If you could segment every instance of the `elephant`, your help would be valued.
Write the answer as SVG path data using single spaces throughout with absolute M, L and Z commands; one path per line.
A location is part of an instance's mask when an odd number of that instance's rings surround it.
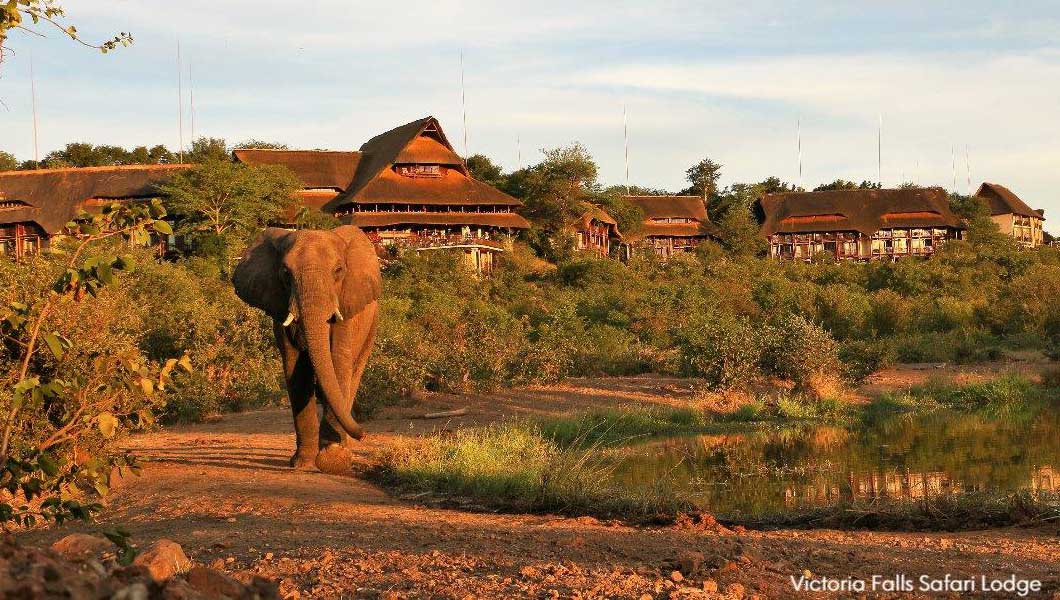
M 297 446 L 289 464 L 296 469 L 316 468 L 327 473 L 347 473 L 352 463 L 352 440 L 363 438 L 362 413 L 354 400 L 376 336 L 379 297 L 383 288 L 379 263 L 373 244 L 361 230 L 353 226 L 341 226 L 331 230 L 291 230 L 269 227 L 248 247 L 234 271 L 233 282 L 237 296 L 251 306 L 262 310 L 272 319 L 275 342 L 281 356 L 286 387 L 293 415 Z M 317 412 L 317 398 L 326 406 L 323 424 Z

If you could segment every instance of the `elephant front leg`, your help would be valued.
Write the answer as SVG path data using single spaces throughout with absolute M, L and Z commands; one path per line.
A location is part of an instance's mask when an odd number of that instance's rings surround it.
M 356 412 L 358 420 L 363 417 L 356 408 L 356 395 L 361 378 L 373 346 L 376 330 L 377 305 L 373 304 L 357 314 L 334 326 L 332 330 L 332 344 L 333 362 L 343 395 L 344 409 L 350 412 Z M 351 450 L 355 442 L 335 421 L 329 410 L 322 426 L 321 435 L 321 451 L 317 459 L 317 465 L 321 471 L 333 473 L 347 473 L 354 462 Z
M 284 368 L 285 382 L 292 410 L 296 436 L 296 450 L 290 461 L 290 465 L 297 469 L 311 469 L 315 464 L 315 459 L 319 449 L 319 440 L 320 420 L 317 412 L 313 371 L 307 353 L 299 351 L 290 340 L 281 326 L 277 323 L 275 332 Z

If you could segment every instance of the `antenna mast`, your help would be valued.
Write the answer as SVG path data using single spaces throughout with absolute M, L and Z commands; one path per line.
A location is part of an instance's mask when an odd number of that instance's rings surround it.
M 629 179 L 629 155 L 628 132 L 628 124 L 626 108 L 623 103 L 623 123 L 624 145 L 625 180 L 626 191 L 627 195 L 630 193 Z
M 184 149 L 183 126 L 183 105 L 182 82 L 182 63 L 180 43 L 179 38 L 177 41 L 177 63 L 178 85 L 178 125 L 179 147 L 178 152 L 179 158 L 179 162 L 184 163 L 183 153 Z
M 521 138 L 517 134 L 517 141 L 516 139 L 517 147 L 517 159 L 518 169 L 522 169 L 521 143 Z
M 31 50 L 29 59 L 31 88 L 31 99 L 32 105 L 33 127 L 34 158 L 35 168 L 40 168 L 38 125 L 37 96 L 35 80 L 33 56 Z
M 189 82 L 190 104 L 190 127 L 191 139 L 195 141 L 195 114 L 194 91 L 194 86 L 192 74 L 192 61 L 189 60 L 188 74 Z
M 969 152 L 967 143 L 965 147 L 966 163 L 966 170 L 967 182 L 966 191 L 967 195 L 971 196 L 971 180 L 970 165 Z
M 466 99 L 464 73 L 464 56 L 462 48 L 460 54 L 460 73 L 461 99 L 463 123 L 463 138 L 464 152 L 465 160 L 468 155 L 468 128 L 466 104 Z
M 882 127 L 883 123 L 882 118 L 882 113 L 879 114 L 878 139 L 878 185 L 882 190 Z
M 955 145 L 951 145 L 951 166 L 953 185 L 952 189 L 954 194 L 956 194 L 959 192 L 957 186 L 956 161 L 956 154 Z
M 798 181 L 798 188 L 802 190 L 803 184 L 803 170 L 802 161 L 801 138 L 801 118 L 797 120 L 796 142 L 797 150 L 797 159 Z

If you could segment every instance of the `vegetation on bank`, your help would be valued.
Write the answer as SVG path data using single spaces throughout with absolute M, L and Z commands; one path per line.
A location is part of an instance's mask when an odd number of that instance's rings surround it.
M 652 437 L 700 434 L 732 434 L 808 420 L 856 429 L 900 413 L 946 410 L 1008 420 L 1033 417 L 1045 404 L 1060 404 L 1060 388 L 1039 384 L 1010 373 L 994 380 L 962 385 L 936 381 L 896 394 L 887 394 L 867 405 L 826 404 L 798 397 L 746 404 L 755 407 L 753 415 L 742 408 L 723 414 L 687 407 L 655 407 L 635 406 L 598 410 L 570 416 L 514 421 L 404 441 L 383 451 L 376 477 L 403 490 L 468 501 L 481 506 L 517 511 L 552 511 L 637 521 L 672 521 L 683 513 L 716 510 L 690 490 L 681 472 L 657 477 L 650 486 L 626 484 L 617 474 L 625 445 L 636 445 Z M 758 526 L 803 526 L 816 525 L 886 528 L 947 529 L 1019 523 L 1060 518 L 1060 511 L 1045 498 L 1021 492 L 1008 494 L 975 493 L 923 498 L 917 501 L 844 501 L 829 507 L 729 516 L 736 523 Z

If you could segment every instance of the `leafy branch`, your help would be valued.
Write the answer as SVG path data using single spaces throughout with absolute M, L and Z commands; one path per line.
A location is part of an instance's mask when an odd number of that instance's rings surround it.
M 36 35 L 44 35 L 32 28 L 43 24 L 52 26 L 81 45 L 106 53 L 119 47 L 129 46 L 133 41 L 132 33 L 122 32 L 110 39 L 99 43 L 90 43 L 82 38 L 75 26 L 64 23 L 65 15 L 64 8 L 55 0 L 0 0 L 0 62 L 2 62 L 6 51 L 5 43 L 9 31 L 17 29 Z
M 50 317 L 65 302 L 80 302 L 115 282 L 117 274 L 132 268 L 131 256 L 101 254 L 85 257 L 91 247 L 114 237 L 132 244 L 147 244 L 152 234 L 169 235 L 172 231 L 159 201 L 148 204 L 133 205 L 111 204 L 95 215 L 85 213 L 66 225 L 66 234 L 73 242 L 63 269 L 53 285 L 34 302 L 10 304 L 5 314 L 0 312 L 0 339 L 15 368 L 0 444 L 0 524 L 33 525 L 39 518 L 57 522 L 70 518 L 88 518 L 99 506 L 79 503 L 66 492 L 74 486 L 95 490 L 100 496 L 108 492 L 111 469 L 137 468 L 134 458 L 128 455 L 73 456 L 93 435 L 107 441 L 124 425 L 135 427 L 154 423 L 149 401 L 170 385 L 175 369 L 191 370 L 187 356 L 157 364 L 132 353 L 113 354 L 95 353 L 86 369 L 78 371 L 64 364 L 66 356 L 77 345 L 57 330 L 49 330 Z M 123 407 L 119 398 L 133 396 L 146 400 Z M 22 496 L 27 503 L 16 510 L 8 501 Z M 21 417 L 28 406 L 34 409 L 28 418 Z M 29 507 L 35 499 L 41 501 L 38 509 Z

